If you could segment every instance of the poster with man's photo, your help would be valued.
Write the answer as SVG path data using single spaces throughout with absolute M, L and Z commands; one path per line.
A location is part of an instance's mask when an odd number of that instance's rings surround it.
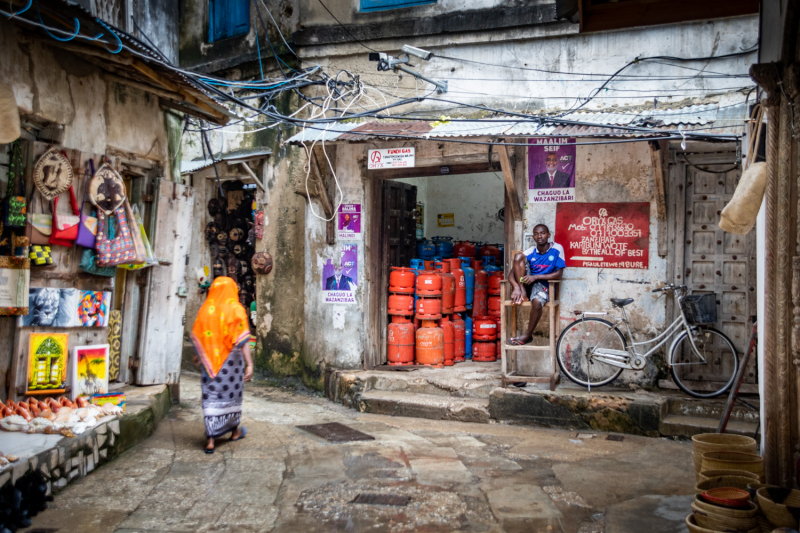
M 575 138 L 530 138 L 528 142 L 529 202 L 533 203 L 556 202 L 575 202 L 575 167 L 576 153 Z
M 355 292 L 358 283 L 357 244 L 343 244 L 336 249 L 334 257 L 328 259 L 323 267 L 322 279 L 323 299 L 324 303 L 355 304 Z

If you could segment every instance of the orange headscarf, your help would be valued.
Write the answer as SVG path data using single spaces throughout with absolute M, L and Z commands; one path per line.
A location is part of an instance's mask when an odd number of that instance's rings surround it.
M 246 311 L 239 301 L 238 294 L 238 288 L 235 282 L 230 277 L 217 277 L 210 287 L 208 297 L 200 309 L 192 330 L 191 337 L 198 355 L 210 377 L 214 378 L 220 370 L 233 348 L 240 345 L 249 340 L 250 334 Z

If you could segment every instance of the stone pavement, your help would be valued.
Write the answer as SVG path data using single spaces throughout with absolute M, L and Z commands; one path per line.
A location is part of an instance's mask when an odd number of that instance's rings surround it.
M 217 453 L 208 456 L 201 451 L 204 440 L 198 376 L 183 374 L 180 405 L 173 408 L 152 437 L 58 494 L 52 507 L 34 519 L 33 528 L 51 528 L 50 532 L 290 532 L 307 533 L 341 531 L 410 532 L 468 532 L 661 533 L 686 531 L 682 521 L 690 511 L 694 482 L 690 443 L 626 435 L 623 442 L 608 441 L 605 434 L 596 432 L 594 438 L 578 437 L 575 431 L 417 419 L 358 413 L 311 394 L 286 391 L 249 383 L 243 410 L 248 436 L 235 444 L 218 440 Z M 295 426 L 336 421 L 373 436 L 376 440 L 333 444 L 299 429 Z M 350 503 L 360 493 L 410 496 L 407 507 Z

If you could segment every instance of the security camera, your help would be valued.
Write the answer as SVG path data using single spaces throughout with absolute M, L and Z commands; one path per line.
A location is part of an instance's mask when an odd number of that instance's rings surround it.
M 402 52 L 407 54 L 412 55 L 426 61 L 430 59 L 433 55 L 433 53 L 425 50 L 408 45 L 403 45 L 401 49 Z
M 383 53 L 371 53 L 373 52 L 369 53 L 369 61 L 377 62 L 380 61 L 384 60 L 384 61 L 388 60 L 390 56 L 387 55 L 389 54 Z

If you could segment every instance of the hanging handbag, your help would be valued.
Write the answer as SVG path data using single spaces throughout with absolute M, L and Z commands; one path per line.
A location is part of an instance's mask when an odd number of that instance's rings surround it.
M 78 235 L 75 242 L 79 245 L 88 248 L 94 248 L 96 239 L 97 227 L 97 218 L 94 216 L 85 215 L 83 211 L 86 204 L 86 198 L 90 182 L 94 174 L 94 161 L 90 158 L 89 163 L 90 173 L 85 182 L 83 198 L 80 209 L 80 222 L 78 230 Z
M 20 143 L 17 139 L 9 148 L 9 164 L 7 188 L 4 204 L 4 208 L 5 217 L 4 222 L 6 227 L 25 227 L 26 223 L 26 200 L 24 194 L 24 180 L 22 174 L 22 153 Z
M 70 201 L 73 213 L 72 216 L 57 212 L 59 197 L 57 197 L 53 200 L 52 215 L 52 231 L 50 241 L 50 245 L 58 245 L 68 247 L 72 247 L 78 235 L 80 220 L 80 210 L 75 196 L 73 187 L 70 185 L 69 189 Z
M 27 215 L 28 221 L 26 228 L 26 234 L 31 245 L 49 245 L 52 231 L 52 215 L 43 213 L 35 213 L 35 204 L 37 200 L 41 211 L 43 208 L 43 204 L 41 196 L 34 188 L 32 194 L 32 198 L 29 211 Z
M 116 277 L 116 266 L 104 267 L 97 266 L 97 254 L 94 249 L 85 249 L 82 253 L 79 268 L 85 272 L 97 276 L 112 277 Z M 108 238 L 113 240 L 115 236 L 115 226 L 113 217 L 108 219 L 107 220 L 107 228 Z M 95 215 L 94 210 L 91 215 Z
M 114 209 L 112 216 L 115 217 L 117 236 L 109 238 L 106 228 L 107 216 L 101 209 L 98 213 L 98 230 L 96 240 L 96 249 L 98 253 L 97 265 L 102 267 L 126 264 L 142 264 L 147 260 L 143 242 L 129 203 L 126 198 L 121 206 Z
M 39 266 L 49 266 L 53 265 L 50 246 L 47 246 L 34 245 L 30 247 L 29 258 L 32 265 Z

